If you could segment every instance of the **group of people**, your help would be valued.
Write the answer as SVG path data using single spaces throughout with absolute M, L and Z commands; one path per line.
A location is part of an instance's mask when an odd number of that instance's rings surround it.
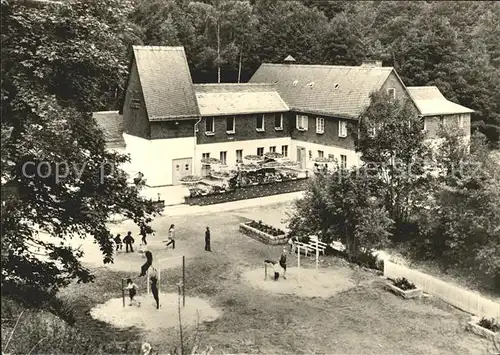
M 278 281 L 280 275 L 280 271 L 283 270 L 283 279 L 286 279 L 287 259 L 287 253 L 286 248 L 283 248 L 280 258 L 278 262 L 277 262 L 267 259 L 263 261 L 268 265 L 272 266 L 272 267 L 274 271 L 274 281 Z
M 116 251 L 123 250 L 123 244 L 125 244 L 126 253 L 130 252 L 134 252 L 133 245 L 135 242 L 131 231 L 128 231 L 126 236 L 122 240 L 121 234 L 117 234 L 114 240 L 116 247 Z M 168 231 L 168 239 L 163 242 L 166 242 L 166 247 L 172 245 L 172 249 L 175 249 L 175 225 L 172 223 Z M 143 246 L 147 246 L 147 237 L 148 233 L 147 228 L 145 224 L 140 224 L 140 230 L 139 234 L 141 237 L 141 242 Z

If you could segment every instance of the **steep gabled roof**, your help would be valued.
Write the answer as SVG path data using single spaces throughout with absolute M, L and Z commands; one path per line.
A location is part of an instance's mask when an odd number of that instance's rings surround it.
M 381 89 L 383 85 L 393 70 L 393 67 L 359 67 L 316 65 L 274 64 L 262 64 L 249 81 L 251 83 L 268 83 L 276 85 L 277 91 L 291 109 L 306 112 L 332 115 L 349 118 L 357 118 L 370 102 L 370 94 Z
M 192 117 L 199 117 L 199 112 L 188 65 L 185 53 L 183 47 L 145 46 L 133 46 L 134 58 L 135 59 L 143 92 L 146 108 L 150 121 L 174 119 Z
M 120 115 L 118 111 L 101 111 L 99 112 L 93 112 L 93 117 L 99 127 L 103 132 L 105 140 L 108 146 L 125 146 L 125 142 L 123 136 L 124 129 L 123 122 L 123 116 Z
M 407 87 L 409 93 L 412 99 L 415 103 L 418 109 L 423 116 L 441 115 L 448 114 L 474 113 L 473 110 L 447 100 L 442 94 L 436 86 L 423 86 L 419 87 Z
M 195 84 L 194 87 L 201 115 L 206 116 L 235 115 L 274 112 L 284 112 L 289 110 L 288 106 L 283 101 L 273 85 L 267 84 Z

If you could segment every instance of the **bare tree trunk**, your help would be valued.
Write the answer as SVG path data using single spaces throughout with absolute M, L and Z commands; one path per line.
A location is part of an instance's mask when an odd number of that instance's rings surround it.
M 239 62 L 238 75 L 238 83 L 240 83 L 241 76 L 242 60 L 242 50 L 240 50 Z
M 218 18 L 217 21 L 217 61 L 218 81 L 219 84 L 221 81 L 221 77 L 220 58 L 220 24 Z

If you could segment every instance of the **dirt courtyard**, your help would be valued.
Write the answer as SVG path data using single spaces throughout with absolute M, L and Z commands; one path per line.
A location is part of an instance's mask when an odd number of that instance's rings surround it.
M 242 280 L 246 282 L 254 288 L 265 290 L 266 292 L 278 294 L 288 294 L 303 297 L 312 297 L 327 298 L 356 286 L 355 282 L 352 280 L 353 276 L 353 272 L 348 269 L 329 269 L 301 268 L 293 267 L 287 269 L 285 280 L 282 273 L 277 281 L 273 280 L 274 272 L 271 268 L 268 268 L 267 275 L 267 279 L 265 279 L 265 268 L 248 270 L 242 274 Z

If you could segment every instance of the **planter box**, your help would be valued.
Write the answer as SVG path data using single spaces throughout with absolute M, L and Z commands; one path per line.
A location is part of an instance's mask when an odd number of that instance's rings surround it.
M 285 234 L 276 236 L 271 235 L 263 232 L 255 228 L 251 227 L 244 223 L 240 223 L 239 228 L 240 232 L 254 239 L 266 244 L 275 245 L 282 245 L 288 243 L 288 238 Z
M 469 321 L 465 329 L 469 331 L 486 339 L 493 341 L 495 338 L 499 334 L 498 332 L 494 332 L 488 329 L 484 328 L 477 324 L 477 321 Z
M 424 291 L 418 288 L 410 290 L 403 290 L 395 286 L 390 282 L 388 282 L 387 285 L 390 290 L 394 293 L 406 299 L 412 299 L 421 297 Z

